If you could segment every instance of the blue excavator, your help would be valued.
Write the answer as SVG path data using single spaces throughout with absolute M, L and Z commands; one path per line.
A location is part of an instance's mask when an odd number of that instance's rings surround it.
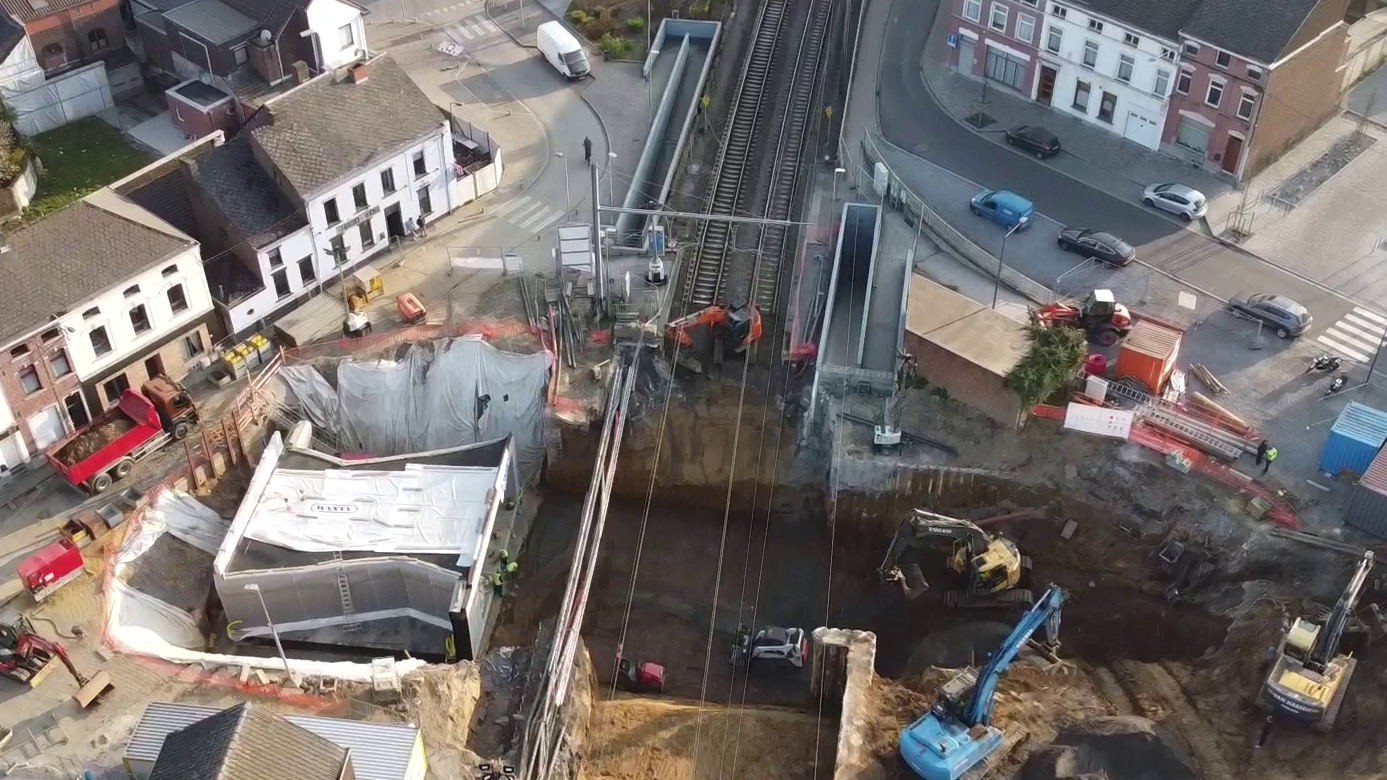
M 1064 595 L 1060 587 L 1051 585 L 1022 618 L 999 648 L 991 654 L 980 672 L 970 667 L 941 688 L 931 709 L 901 732 L 900 753 L 906 764 L 924 780 L 963 780 L 985 774 L 1004 741 L 1003 732 L 992 725 L 991 718 L 998 682 L 1022 649 L 1041 628 L 1045 629 L 1044 639 L 1037 648 L 1048 658 L 1053 659 L 1058 648 L 1058 633 Z

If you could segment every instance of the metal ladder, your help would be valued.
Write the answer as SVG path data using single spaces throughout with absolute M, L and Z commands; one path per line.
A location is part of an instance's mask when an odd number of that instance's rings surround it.
M 336 564 L 337 582 L 343 613 L 346 620 L 343 625 L 344 630 L 351 632 L 360 629 L 362 623 L 356 619 L 356 614 L 348 582 L 347 573 L 344 565 L 344 559 L 341 551 L 333 551 L 331 555 L 333 560 Z
M 1158 426 L 1177 432 L 1189 440 L 1207 448 L 1211 452 L 1235 461 L 1244 452 L 1243 448 L 1223 438 L 1210 435 L 1204 426 L 1190 422 L 1180 414 L 1153 407 L 1148 407 L 1137 411 L 1138 417 L 1156 422 Z

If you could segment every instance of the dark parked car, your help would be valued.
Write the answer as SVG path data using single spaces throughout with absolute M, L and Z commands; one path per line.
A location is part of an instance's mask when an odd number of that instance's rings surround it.
M 1313 319 L 1305 307 L 1283 296 L 1267 293 L 1258 293 L 1244 297 L 1235 297 L 1229 301 L 1229 310 L 1235 315 L 1263 323 L 1274 331 L 1279 338 L 1287 339 L 1301 336 L 1308 331 Z
M 1071 227 L 1063 228 L 1058 237 L 1058 244 L 1061 249 L 1088 257 L 1116 267 L 1123 267 L 1131 263 L 1135 258 L 1135 248 L 1112 234 L 1080 227 Z
M 1006 141 L 1009 145 L 1027 150 L 1033 154 L 1039 159 L 1045 159 L 1059 154 L 1061 150 L 1060 141 L 1054 133 L 1040 126 L 1022 125 L 1007 130 L 1005 135 Z

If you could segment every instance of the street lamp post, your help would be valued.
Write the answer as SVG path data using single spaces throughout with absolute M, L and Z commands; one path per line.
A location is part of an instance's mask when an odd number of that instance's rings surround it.
M 566 156 L 564 152 L 556 152 L 555 157 L 559 159 L 564 168 L 565 182 L 566 208 L 565 221 L 570 217 L 572 211 L 570 183 L 568 167 L 566 161 Z
M 244 586 L 244 590 L 253 592 L 257 595 L 274 642 L 285 667 L 286 674 L 291 684 L 297 687 L 297 683 L 276 628 L 272 620 L 261 589 L 258 584 L 252 583 Z
M 842 167 L 836 167 L 833 172 L 832 191 L 833 202 L 836 206 L 837 198 L 836 194 L 839 177 L 843 176 L 846 172 L 846 169 Z
M 609 203 L 615 206 L 614 191 L 614 163 L 618 156 L 614 151 L 609 151 L 607 156 L 609 161 L 607 173 L 609 186 Z
M 1019 222 L 1006 232 L 1004 236 L 1001 248 L 1001 252 L 998 258 L 998 267 L 994 283 L 994 290 L 992 302 L 992 308 L 995 310 L 997 306 L 999 293 L 1001 275 L 1004 264 L 1005 252 L 1007 239 L 1017 230 L 1023 225 Z

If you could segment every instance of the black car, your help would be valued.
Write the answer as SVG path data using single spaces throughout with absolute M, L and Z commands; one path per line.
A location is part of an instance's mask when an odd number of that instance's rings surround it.
M 1061 249 L 1095 259 L 1112 266 L 1122 267 L 1129 265 L 1135 258 L 1135 249 L 1129 244 L 1110 233 L 1072 226 L 1062 229 L 1058 237 L 1058 244 Z
M 1024 149 L 1032 153 L 1039 159 L 1045 159 L 1059 154 L 1061 150 L 1060 141 L 1054 133 L 1040 126 L 1026 125 L 1020 125 L 1006 131 L 1005 137 L 1008 144 L 1012 146 Z
M 1229 301 L 1229 309 L 1234 315 L 1263 323 L 1274 331 L 1279 338 L 1286 339 L 1302 336 L 1308 330 L 1312 322 L 1312 317 L 1304 306 L 1286 297 L 1268 293 L 1260 293 L 1242 297 L 1235 297 Z

